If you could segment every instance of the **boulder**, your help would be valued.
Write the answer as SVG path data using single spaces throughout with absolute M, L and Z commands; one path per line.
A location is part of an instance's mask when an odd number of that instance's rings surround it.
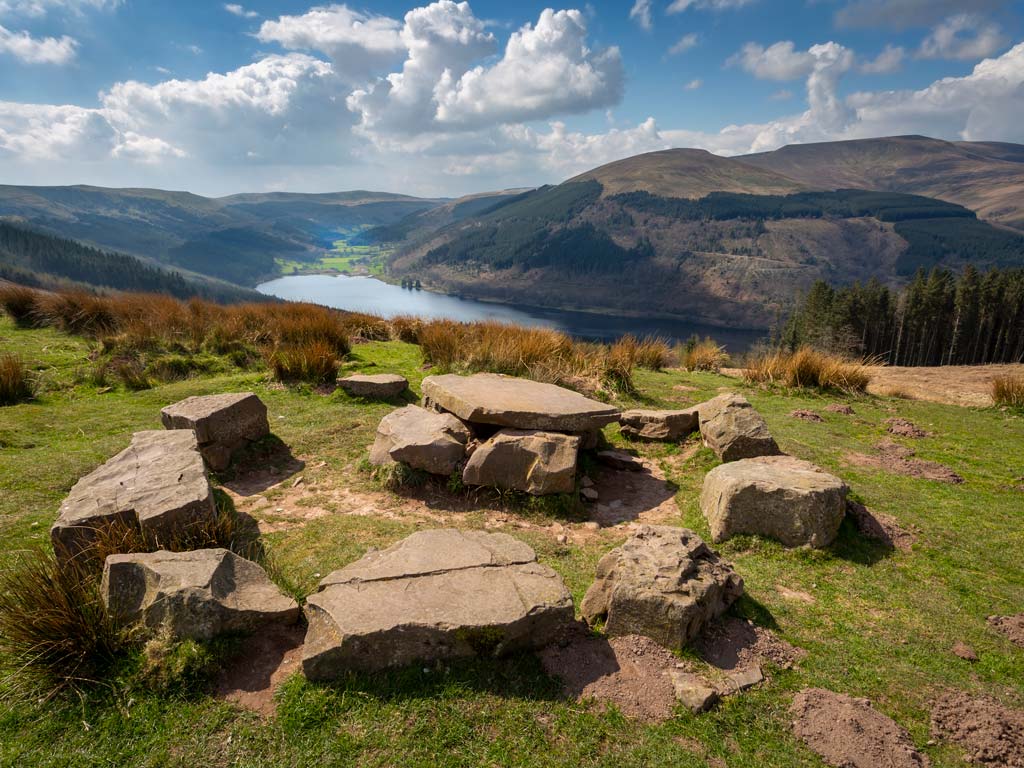
M 253 392 L 190 397 L 166 407 L 161 412 L 161 419 L 165 428 L 171 430 L 191 429 L 195 431 L 201 452 L 211 469 L 218 471 L 225 469 L 230 463 L 231 455 L 240 448 L 269 434 L 266 406 Z
M 610 635 L 643 634 L 665 647 L 679 651 L 699 634 L 707 623 L 720 616 L 743 592 L 743 579 L 692 531 L 668 526 L 643 526 L 621 546 L 606 554 L 598 563 L 596 579 L 586 594 L 581 607 L 583 618 L 592 625 L 599 618 L 605 618 L 605 632 Z
M 763 418 L 743 396 L 729 393 L 721 395 L 697 406 L 699 414 L 699 425 L 703 440 L 724 462 L 769 455 L 778 455 L 780 451 Z
M 391 399 L 403 393 L 408 387 L 408 380 L 400 375 L 392 374 L 376 374 L 374 375 L 354 375 L 343 378 L 337 380 L 337 385 L 350 395 L 370 399 Z
M 430 376 L 423 380 L 422 389 L 425 406 L 453 413 L 465 422 L 528 430 L 546 430 L 569 433 L 594 432 L 617 420 L 620 411 L 612 406 L 589 399 L 578 393 L 555 385 L 519 378 L 481 372 L 472 376 L 448 375 Z
M 101 585 L 101 596 L 108 615 L 121 627 L 140 623 L 151 631 L 165 630 L 175 639 L 208 640 L 220 634 L 235 632 L 250 632 L 268 624 L 295 624 L 300 614 L 297 602 L 281 592 L 260 566 L 225 549 L 203 549 L 186 552 L 159 552 L 110 555 L 105 562 Z
M 713 541 L 718 542 L 737 534 L 757 534 L 776 539 L 789 546 L 825 547 L 835 539 L 846 508 L 845 499 L 849 489 L 841 479 L 824 471 L 811 463 L 788 456 L 771 456 L 742 460 L 718 466 L 706 475 L 700 502 L 701 508 L 710 525 Z
M 676 441 L 699 429 L 699 416 L 696 407 L 683 410 L 629 410 L 622 413 L 619 419 L 621 433 L 626 437 L 639 440 Z
M 115 524 L 126 525 L 141 531 L 151 542 L 157 543 L 185 532 L 189 527 L 212 519 L 216 513 L 214 499 L 194 432 L 190 430 L 156 431 L 135 432 L 129 447 L 77 482 L 61 505 L 58 517 L 50 532 L 55 552 L 60 560 L 75 556 L 90 546 L 95 539 L 97 529 Z
M 463 482 L 468 485 L 478 485 L 523 491 L 535 495 L 571 493 L 574 489 L 580 438 L 564 434 L 531 430 L 502 429 L 475 449 L 466 464 L 463 474 Z
M 458 419 L 450 414 L 438 413 L 414 405 L 410 405 L 386 415 L 380 422 L 370 456 L 371 463 L 380 466 L 398 461 L 432 474 L 448 475 L 457 470 L 465 457 L 467 444 L 472 436 L 470 430 Z
M 602 464 L 616 470 L 623 471 L 639 472 L 644 470 L 644 466 L 641 460 L 630 454 L 621 451 L 613 450 L 604 450 L 596 453 L 596 459 Z
M 516 650 L 542 648 L 572 625 L 574 614 L 571 596 L 556 572 L 537 563 L 533 549 L 506 534 L 444 529 L 420 531 L 384 550 L 371 553 L 321 580 L 319 591 L 308 598 L 305 609 L 309 625 L 304 648 L 303 669 L 308 680 L 334 680 L 350 670 L 372 670 L 483 655 L 497 655 Z

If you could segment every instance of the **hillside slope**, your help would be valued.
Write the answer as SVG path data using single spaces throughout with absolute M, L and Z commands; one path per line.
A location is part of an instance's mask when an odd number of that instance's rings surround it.
M 111 189 L 87 186 L 55 187 L 0 186 L 0 219 L 31 225 L 34 229 L 61 237 L 72 238 L 97 247 L 141 256 L 248 286 L 275 273 L 275 258 L 306 259 L 330 244 L 345 229 L 391 223 L 411 213 L 430 208 L 443 201 L 427 200 L 401 195 L 361 191 L 316 195 L 284 193 L 249 194 L 213 199 L 188 193 L 148 189 Z
M 901 136 L 885 138 L 785 146 L 772 152 L 749 155 L 739 158 L 744 163 L 783 175 L 808 186 L 821 189 L 855 188 L 913 193 L 956 203 L 974 211 L 983 219 L 1024 230 L 1024 146 L 997 142 L 950 142 L 919 136 Z

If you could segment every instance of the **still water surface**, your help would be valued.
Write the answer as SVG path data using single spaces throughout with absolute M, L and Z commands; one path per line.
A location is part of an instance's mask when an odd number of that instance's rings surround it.
M 623 317 L 491 303 L 442 294 L 405 289 L 369 277 L 324 275 L 290 275 L 259 285 L 256 289 L 264 294 L 295 301 L 306 301 L 346 310 L 372 313 L 387 317 L 404 314 L 430 318 L 447 318 L 460 321 L 495 320 L 530 326 L 554 328 L 581 339 L 608 341 L 630 333 L 639 337 L 649 335 L 682 341 L 694 334 L 711 336 L 733 353 L 742 353 L 765 334 L 760 331 L 722 328 L 674 320 Z

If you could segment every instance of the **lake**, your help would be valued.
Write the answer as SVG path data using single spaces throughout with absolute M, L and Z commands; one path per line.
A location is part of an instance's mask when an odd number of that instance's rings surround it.
M 461 321 L 495 320 L 529 326 L 553 328 L 580 339 L 607 341 L 626 335 L 664 337 L 674 341 L 684 341 L 692 335 L 710 336 L 733 353 L 741 353 L 766 335 L 763 331 L 724 328 L 668 319 L 624 317 L 492 303 L 454 296 L 407 289 L 369 277 L 336 275 L 290 275 L 256 286 L 259 292 L 291 301 L 305 301 L 345 310 L 371 313 L 386 317 L 404 314 L 436 319 L 445 318 Z

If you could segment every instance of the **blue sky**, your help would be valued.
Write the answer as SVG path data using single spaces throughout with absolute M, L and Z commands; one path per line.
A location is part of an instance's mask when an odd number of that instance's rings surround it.
M 617 157 L 673 146 L 696 146 L 729 156 L 786 144 L 914 132 L 952 139 L 1024 141 L 1024 3 L 1001 0 L 636 0 L 574 4 L 474 2 L 323 4 L 296 2 L 160 2 L 140 0 L 0 0 L 0 183 L 86 183 L 183 188 L 205 194 L 282 189 L 310 192 L 364 187 L 443 196 L 556 181 Z

